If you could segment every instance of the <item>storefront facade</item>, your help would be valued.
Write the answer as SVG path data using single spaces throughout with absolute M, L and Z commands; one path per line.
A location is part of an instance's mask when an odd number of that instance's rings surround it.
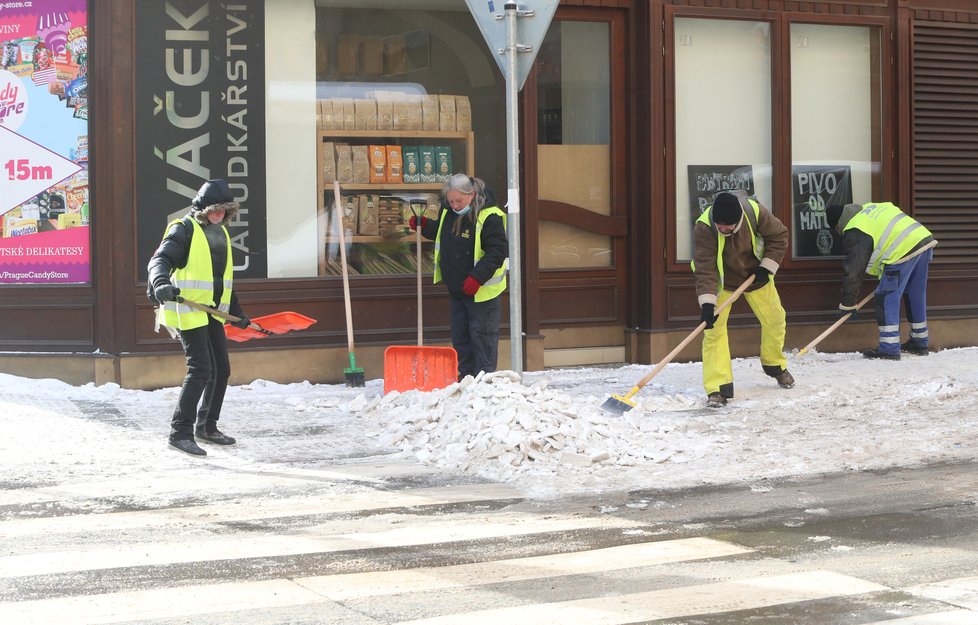
M 154 330 L 153 309 L 145 296 L 146 264 L 172 217 L 182 215 L 203 179 L 226 178 L 244 208 L 231 228 L 238 294 L 251 317 L 290 310 L 318 320 L 307 330 L 232 345 L 235 384 L 253 380 L 339 382 L 348 363 L 339 233 L 347 244 L 356 353 L 369 378 L 383 377 L 383 348 L 417 341 L 417 264 L 409 215 L 435 212 L 445 174 L 460 171 L 485 179 L 503 209 L 506 200 L 505 85 L 496 63 L 463 0 L 243 0 L 232 4 L 206 0 L 35 0 L 28 16 L 0 11 L 0 32 L 14 52 L 0 74 L 0 105 L 16 110 L 15 88 L 28 92 L 31 108 L 4 118 L 6 178 L 0 295 L 0 371 L 146 389 L 179 383 L 184 369 L 178 343 Z M 789 316 L 788 349 L 803 346 L 834 320 L 841 269 L 840 244 L 823 219 L 828 203 L 891 200 L 915 215 L 940 239 L 930 278 L 931 343 L 939 348 L 975 344 L 978 295 L 965 285 L 978 284 L 978 236 L 970 205 L 978 193 L 978 10 L 964 0 L 764 1 L 577 0 L 560 2 L 520 96 L 522 300 L 524 368 L 612 362 L 656 362 L 700 321 L 689 264 L 691 226 L 705 201 L 719 188 L 745 188 L 790 226 L 792 247 L 776 279 Z M 430 284 L 432 244 L 421 246 L 425 344 L 448 343 L 448 306 L 442 286 Z M 876 326 L 866 314 L 864 323 L 844 325 L 820 348 L 852 350 L 873 344 Z M 757 324 L 746 307 L 732 315 L 734 355 L 756 354 Z M 64 46 L 54 39 L 54 74 L 46 79 L 33 56 L 46 24 L 65 32 Z M 500 367 L 509 366 L 508 329 L 504 324 Z M 24 266 L 32 249 L 50 253 Z M 334 180 L 340 186 L 341 206 L 334 206 Z M 680 358 L 698 358 L 694 344 Z

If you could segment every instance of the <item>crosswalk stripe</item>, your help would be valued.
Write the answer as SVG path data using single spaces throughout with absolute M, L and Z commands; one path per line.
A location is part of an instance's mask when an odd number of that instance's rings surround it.
M 956 610 L 950 611 L 920 615 L 883 621 L 876 621 L 872 623 L 866 623 L 862 625 L 974 625 L 978 620 L 978 616 L 975 612 L 968 610 Z
M 383 571 L 298 578 L 297 583 L 335 601 L 341 601 L 372 596 L 441 590 L 492 583 L 521 581 L 554 576 L 587 574 L 638 567 L 745 554 L 751 550 L 731 544 L 705 538 L 692 538 L 645 543 L 641 543 L 577 552 L 439 567 L 431 567 L 394 571 Z
M 488 518 L 460 520 L 456 518 L 432 521 L 422 526 L 412 526 L 376 532 L 357 532 L 327 535 L 329 524 L 307 528 L 301 534 L 250 537 L 246 540 L 216 536 L 205 540 L 140 544 L 126 543 L 124 535 L 120 546 L 102 544 L 94 549 L 25 554 L 0 557 L 0 578 L 6 578 L 121 567 L 154 566 L 184 562 L 194 562 L 344 551 L 385 547 L 400 547 L 424 544 L 495 538 L 563 531 L 639 527 L 641 523 L 613 517 L 588 518 L 552 515 L 543 516 L 526 513 L 500 513 Z
M 637 593 L 486 610 L 406 621 L 396 625 L 497 625 L 501 623 L 532 623 L 536 625 L 565 625 L 569 623 L 586 623 L 590 625 L 623 625 L 642 621 L 758 608 L 794 602 L 888 590 L 886 587 L 849 576 L 827 571 L 815 571 Z
M 978 577 L 966 577 L 950 579 L 912 587 L 905 589 L 908 593 L 953 605 L 978 611 Z M 978 615 L 974 620 L 978 623 Z
M 594 550 L 444 567 L 428 567 L 405 570 L 299 578 L 293 582 L 279 581 L 230 583 L 50 599 L 0 605 L 0 622 L 22 625 L 58 624 L 85 625 L 154 618 L 171 618 L 204 612 L 219 612 L 245 609 L 263 609 L 286 606 L 341 601 L 380 595 L 430 591 L 566 575 L 578 575 L 742 554 L 751 550 L 703 537 L 618 546 Z
M 510 486 L 498 484 L 422 488 L 398 491 L 380 492 L 374 490 L 359 493 L 278 499 L 262 498 L 238 498 L 228 503 L 128 512 L 115 512 L 5 521 L 3 525 L 3 535 L 8 538 L 58 533 L 106 531 L 167 526 L 183 522 L 227 522 L 320 514 L 336 514 L 393 508 L 521 498 L 521 494 Z
M 322 597 L 287 580 L 273 580 L 257 582 L 195 586 L 99 595 L 92 595 L 33 601 L 0 603 L 0 622 L 19 625 L 106 625 L 114 623 L 228 612 L 256 606 L 271 608 L 325 602 Z

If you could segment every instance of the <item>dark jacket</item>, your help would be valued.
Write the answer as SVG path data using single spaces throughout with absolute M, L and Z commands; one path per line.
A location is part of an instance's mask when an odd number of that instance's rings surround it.
M 440 220 L 445 220 L 441 231 L 440 250 L 442 279 L 450 294 L 455 297 L 469 297 L 463 294 L 462 285 L 466 277 L 471 276 L 482 284 L 489 280 L 498 269 L 502 266 L 509 254 L 508 241 L 502 217 L 491 215 L 485 219 L 481 233 L 483 256 L 478 263 L 474 265 L 475 235 L 475 223 L 470 214 L 458 217 L 452 209 L 443 205 L 439 220 L 430 219 L 422 226 L 422 235 L 432 241 L 437 236 Z M 460 219 L 464 222 L 458 234 L 454 233 L 455 222 Z
M 846 308 L 850 308 L 855 306 L 859 297 L 862 283 L 867 275 L 866 268 L 875 247 L 872 236 L 854 227 L 844 231 L 843 236 L 843 244 L 846 255 L 843 265 L 843 276 L 840 300 L 840 304 Z M 838 224 L 837 229 L 842 231 L 857 212 L 862 209 L 862 205 L 850 204 L 845 207 Z M 907 256 L 911 256 L 918 250 L 934 241 L 934 236 L 928 236 L 920 241 L 910 252 Z
M 147 295 L 151 302 L 158 303 L 153 295 L 156 288 L 169 283 L 172 272 L 187 265 L 193 232 L 193 227 L 189 220 L 196 217 L 188 214 L 180 221 L 172 225 L 158 248 L 150 260 L 148 266 Z M 223 293 L 223 272 L 230 250 L 225 237 L 224 222 L 215 225 L 208 222 L 200 225 L 208 241 L 213 269 L 216 273 L 214 281 L 214 303 L 219 302 Z M 245 316 L 235 293 L 232 289 L 229 314 L 239 317 Z M 231 218 L 226 215 L 226 221 Z

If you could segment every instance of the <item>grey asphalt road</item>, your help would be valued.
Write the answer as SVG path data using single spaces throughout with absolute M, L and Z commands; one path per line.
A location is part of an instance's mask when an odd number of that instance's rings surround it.
M 924 466 L 877 473 L 855 472 L 796 481 L 780 480 L 676 491 L 649 490 L 540 500 L 528 497 L 517 489 L 378 456 L 350 457 L 329 467 L 312 469 L 283 465 L 279 471 L 258 473 L 217 466 L 205 485 L 198 470 L 143 475 L 120 482 L 9 487 L 0 491 L 0 623 L 77 625 L 114 623 L 173 624 L 479 625 L 493 623 L 620 625 L 649 622 L 659 625 L 953 625 L 978 623 L 978 466 L 971 464 Z

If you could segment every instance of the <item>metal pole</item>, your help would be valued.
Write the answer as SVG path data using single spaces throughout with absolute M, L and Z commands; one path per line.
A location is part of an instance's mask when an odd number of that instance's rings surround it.
M 511 370 L 523 374 L 522 287 L 519 173 L 518 167 L 519 159 L 518 87 L 517 56 L 518 52 L 517 35 L 517 3 L 508 3 L 504 6 L 506 23 L 506 86 L 507 102 L 506 106 L 507 124 L 507 198 L 509 257 L 510 335 L 511 347 Z

